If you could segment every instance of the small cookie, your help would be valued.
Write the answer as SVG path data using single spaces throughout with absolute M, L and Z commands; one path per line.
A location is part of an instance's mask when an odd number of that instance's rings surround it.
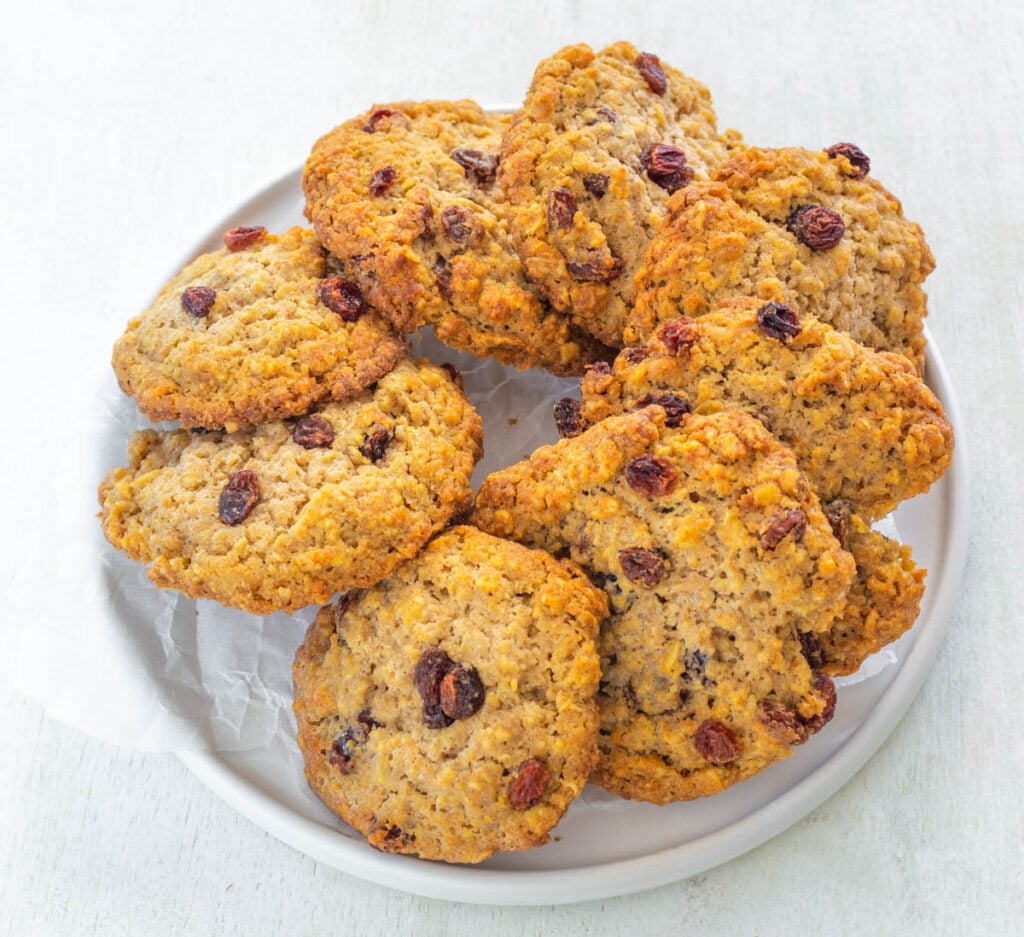
M 665 323 L 647 344 L 622 351 L 611 368 L 593 368 L 582 381 L 584 425 L 616 412 L 660 402 L 680 418 L 682 412 L 707 413 L 722 409 L 742 409 L 758 417 L 782 443 L 792 448 L 803 471 L 823 503 L 841 498 L 866 519 L 878 519 L 909 498 L 926 491 L 950 466 L 954 443 L 951 426 L 939 401 L 902 355 L 875 352 L 809 315 L 798 315 L 798 308 L 744 297 L 719 301 L 713 311 L 696 319 L 681 317 Z
M 857 567 L 857 573 L 848 593 L 846 608 L 827 633 L 802 635 L 805 654 L 812 666 L 832 676 L 845 676 L 858 670 L 866 658 L 897 639 L 913 625 L 918 616 L 923 595 L 925 571 L 913 562 L 910 547 L 897 542 L 870 528 L 863 518 L 851 513 L 848 504 L 838 501 L 825 506 L 824 510 L 838 539 L 852 555 Z
M 528 280 L 507 232 L 506 206 L 495 176 L 502 130 L 509 118 L 483 111 L 475 102 L 398 102 L 378 107 L 337 127 L 316 142 L 305 166 L 303 178 L 307 215 L 323 242 L 346 265 L 372 302 L 400 330 L 408 333 L 432 324 L 440 341 L 480 357 L 490 356 L 519 368 L 541 366 L 561 375 L 581 374 L 586 364 L 608 356 L 607 351 L 543 301 Z
M 393 367 L 407 353 L 404 341 L 365 303 L 352 283 L 338 278 L 328 263 L 325 252 L 312 232 L 295 227 L 278 236 L 259 228 L 234 229 L 224 235 L 229 247 L 198 257 L 169 282 L 146 311 L 129 322 L 126 331 L 115 344 L 112 363 L 121 388 L 136 399 L 142 412 L 153 421 L 180 420 L 183 427 L 225 428 L 232 432 L 242 426 L 300 415 L 321 401 L 351 399 Z
M 596 758 L 597 714 L 595 696 L 601 671 L 595 645 L 599 622 L 608 613 L 605 597 L 574 565 L 464 526 L 445 532 L 382 583 L 321 610 L 298 651 L 294 668 L 298 739 L 310 785 L 326 805 L 383 850 L 454 862 L 480 862 L 496 851 L 519 850 L 542 844 L 584 784 Z
M 504 135 L 498 177 L 511 205 L 512 232 L 529 274 L 557 308 L 569 312 L 577 323 L 607 344 L 621 347 L 635 271 L 665 212 L 668 196 L 694 179 L 704 179 L 726 156 L 739 135 L 719 136 L 708 90 L 703 85 L 623 41 L 595 53 L 585 44 L 569 46 L 539 64 L 523 104 Z
M 849 334 L 856 341 L 871 348 L 905 354 L 924 373 L 926 296 L 920 286 L 935 264 L 919 226 L 905 218 L 899 201 L 868 175 L 868 159 L 855 145 L 839 144 L 822 153 L 798 148 L 771 149 L 747 148 L 717 168 L 710 183 L 690 186 L 669 199 L 666 221 L 652 242 L 635 278 L 635 303 L 626 332 L 627 344 L 638 344 L 654 333 L 660 324 L 679 315 L 700 316 L 725 297 L 749 296 L 793 306 Z
M 157 585 L 261 614 L 324 602 L 339 591 L 370 585 L 388 573 L 471 504 L 470 475 L 482 452 L 482 421 L 443 368 L 406 358 L 355 401 L 326 404 L 320 411 L 289 422 L 275 422 L 230 433 L 146 430 L 131 436 L 128 467 L 111 470 L 99 488 L 103 529 L 109 541 L 132 558 L 150 564 L 148 575 Z
M 831 718 L 836 693 L 828 677 L 811 669 L 803 653 L 800 632 L 826 633 L 843 609 L 854 572 L 853 559 L 840 546 L 795 459 L 756 419 L 738 411 L 689 416 L 676 428 L 667 428 L 664 409 L 655 406 L 608 418 L 576 437 L 539 449 L 530 459 L 489 476 L 480 489 L 472 521 L 482 528 L 577 561 L 609 594 L 611 613 L 601 633 L 601 758 L 591 779 L 619 796 L 661 803 L 713 794 L 786 756 Z

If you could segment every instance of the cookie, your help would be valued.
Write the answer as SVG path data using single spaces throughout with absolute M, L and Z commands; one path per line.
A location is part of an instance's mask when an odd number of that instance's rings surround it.
M 297 653 L 294 669 L 298 739 L 310 785 L 327 806 L 382 850 L 453 862 L 479 862 L 496 851 L 519 850 L 541 844 L 584 785 L 596 757 L 597 711 L 595 696 L 601 671 L 595 645 L 599 622 L 608 611 L 605 598 L 574 565 L 464 526 L 443 533 L 384 582 L 321 610 Z
M 511 206 L 512 233 L 529 274 L 557 309 L 568 311 L 579 325 L 609 345 L 621 347 L 635 270 L 662 219 L 671 193 L 707 176 L 738 141 L 737 134 L 719 135 L 709 92 L 704 86 L 627 42 L 617 42 L 596 53 L 586 44 L 567 46 L 539 64 L 524 102 L 504 134 L 498 176 Z
M 490 356 L 521 369 L 540 366 L 562 375 L 580 374 L 586 364 L 608 355 L 608 351 L 547 305 L 528 281 L 507 231 L 506 204 L 495 178 L 501 133 L 509 118 L 484 111 L 474 102 L 464 101 L 399 102 L 379 106 L 341 125 L 318 140 L 306 162 L 303 178 L 307 215 L 322 240 L 343 261 L 371 301 L 400 331 L 408 333 L 431 324 L 442 342 L 480 357 Z
M 744 297 L 719 301 L 711 312 L 696 319 L 681 317 L 669 321 L 644 345 L 622 351 L 611 368 L 593 368 L 582 381 L 582 422 L 590 424 L 612 413 L 661 401 L 678 417 L 688 409 L 701 414 L 723 409 L 742 409 L 758 417 L 782 443 L 793 449 L 803 471 L 823 503 L 842 497 L 855 512 L 870 520 L 880 518 L 909 498 L 926 491 L 950 466 L 954 444 L 951 426 L 939 401 L 903 355 L 875 352 L 809 315 L 798 314 L 800 308 Z
M 785 757 L 831 718 L 836 694 L 830 679 L 810 666 L 802 650 L 801 633 L 826 633 L 843 609 L 854 574 L 854 560 L 840 546 L 796 460 L 756 419 L 739 411 L 687 416 L 677 428 L 665 426 L 665 409 L 655 406 L 608 418 L 578 436 L 538 450 L 530 459 L 488 476 L 479 492 L 471 521 L 483 529 L 575 560 L 608 592 L 611 612 L 601 631 L 602 683 L 598 698 L 601 713 L 600 758 L 591 779 L 619 796 L 661 803 L 713 794 Z
M 894 641 L 911 628 L 918 616 L 923 595 L 925 571 L 914 564 L 910 547 L 893 540 L 870 528 L 863 518 L 851 513 L 848 504 L 838 501 L 824 507 L 837 537 L 854 558 L 858 571 L 847 595 L 847 605 L 828 633 L 802 635 L 805 654 L 812 664 L 831 676 L 843 676 L 856 672 L 867 657 Z
M 683 314 L 694 317 L 704 314 L 723 298 L 743 295 L 793 306 L 848 334 L 856 341 L 871 348 L 907 355 L 921 374 L 924 370 L 926 297 L 921 285 L 935 264 L 919 225 L 905 219 L 900 202 L 868 174 L 869 160 L 855 145 L 839 144 L 822 153 L 796 148 L 772 149 L 750 148 L 737 153 L 714 171 L 710 182 L 690 186 L 670 198 L 665 223 L 651 243 L 635 277 L 635 304 L 626 331 L 626 344 L 638 344 L 654 333 L 660 324 Z
M 146 311 L 131 320 L 113 348 L 113 366 L 121 388 L 136 399 L 141 410 L 153 421 L 179 420 L 184 427 L 225 428 L 231 432 L 243 425 L 267 422 L 301 414 L 322 401 L 351 399 L 389 370 L 407 353 L 404 341 L 359 295 L 352 283 L 338 278 L 313 232 L 295 227 L 278 236 L 259 228 L 234 229 L 224 235 L 229 247 L 197 257 L 169 282 Z
M 99 488 L 103 529 L 109 541 L 132 558 L 149 564 L 148 575 L 157 585 L 261 614 L 328 601 L 335 593 L 372 584 L 414 553 L 436 532 L 471 505 L 470 475 L 482 452 L 482 421 L 443 368 L 405 358 L 373 388 L 350 402 L 325 404 L 319 411 L 294 421 L 269 423 L 231 433 L 146 430 L 133 435 L 128 445 L 129 465 L 109 472 Z

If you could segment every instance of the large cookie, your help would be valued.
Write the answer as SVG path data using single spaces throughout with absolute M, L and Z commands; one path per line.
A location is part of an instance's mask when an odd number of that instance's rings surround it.
M 496 851 L 519 850 L 542 843 L 584 785 L 597 755 L 597 687 L 601 671 L 595 645 L 599 622 L 608 611 L 605 596 L 574 566 L 467 526 L 444 532 L 390 578 L 362 593 L 353 593 L 318 614 L 295 658 L 295 711 L 308 782 L 329 807 L 381 849 L 454 862 L 479 862 Z
M 507 231 L 506 204 L 495 178 L 502 130 L 509 118 L 484 111 L 474 102 L 399 102 L 381 106 L 346 122 L 318 140 L 306 162 L 303 178 L 307 215 L 322 240 L 336 256 L 345 260 L 352 274 L 374 304 L 404 333 L 432 324 L 442 342 L 479 356 L 490 356 L 519 368 L 542 366 L 560 375 L 580 374 L 586 364 L 608 355 L 608 351 L 551 308 L 530 284 Z
M 395 365 L 405 355 L 405 343 L 374 310 L 369 309 L 351 283 L 337 278 L 313 232 L 295 227 L 278 236 L 260 228 L 234 229 L 224 236 L 230 247 L 198 257 L 173 278 L 144 313 L 132 319 L 114 347 L 113 366 L 122 390 L 135 397 L 142 411 L 153 421 L 180 420 L 184 427 L 236 428 L 302 414 L 319 401 L 351 399 Z
M 711 182 L 690 186 L 669 199 L 666 222 L 651 243 L 635 280 L 635 304 L 626 333 L 627 344 L 638 344 L 653 333 L 661 323 L 681 315 L 700 316 L 723 298 L 740 295 L 779 302 L 809 313 L 874 349 L 903 353 L 924 373 L 926 296 L 920 285 L 935 266 L 919 225 L 905 219 L 900 202 L 868 174 L 868 158 L 851 144 L 838 144 L 823 153 L 796 148 L 774 149 L 751 148 L 737 153 L 713 173 Z
M 633 274 L 662 219 L 669 194 L 697 179 L 704 179 L 725 158 L 738 135 L 719 136 L 708 90 L 703 85 L 623 41 L 595 53 L 585 44 L 569 46 L 539 64 L 530 87 L 503 140 L 499 179 L 511 205 L 512 231 L 527 270 L 556 307 L 570 312 L 578 323 L 607 344 L 621 347 L 626 314 L 631 303 Z
M 111 470 L 99 488 L 104 533 L 114 546 L 149 566 L 148 575 L 156 584 L 261 614 L 324 602 L 337 592 L 372 584 L 418 550 L 432 534 L 470 506 L 472 496 L 469 479 L 482 450 L 482 426 L 479 417 L 443 368 L 405 358 L 374 387 L 350 402 L 325 404 L 318 412 L 294 421 L 270 423 L 229 433 L 148 430 L 134 434 L 129 443 L 129 467 Z
M 593 368 L 582 381 L 584 423 L 593 423 L 607 415 L 662 400 L 678 415 L 688 409 L 702 414 L 722 409 L 742 409 L 758 417 L 782 443 L 791 447 L 822 503 L 841 498 L 866 519 L 879 519 L 907 499 L 925 491 L 949 468 L 954 444 L 951 426 L 940 403 L 903 355 L 873 352 L 810 315 L 798 315 L 799 308 L 745 297 L 719 301 L 713 311 L 694 320 L 686 317 L 670 320 L 644 345 L 622 351 L 611 368 Z
M 825 634 L 843 609 L 854 572 L 853 557 L 843 551 L 795 459 L 755 418 L 737 411 L 686 417 L 678 428 L 665 427 L 665 410 L 655 406 L 607 419 L 574 438 L 538 450 L 530 459 L 489 476 L 481 488 L 472 520 L 483 529 L 574 559 L 608 592 L 612 612 L 601 633 L 601 758 L 591 778 L 617 795 L 660 803 L 712 794 L 786 756 L 830 718 L 836 697 L 829 677 L 813 671 L 802 651 L 801 633 Z

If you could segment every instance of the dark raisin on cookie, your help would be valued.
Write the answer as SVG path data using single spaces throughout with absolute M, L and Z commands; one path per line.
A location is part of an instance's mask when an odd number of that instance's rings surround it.
M 643 547 L 628 547 L 618 552 L 619 562 L 626 577 L 632 582 L 640 586 L 651 588 L 657 585 L 663 577 L 665 572 L 665 561 L 656 551 Z
M 340 276 L 333 276 L 319 280 L 317 291 L 318 298 L 327 308 L 336 313 L 346 322 L 355 322 L 368 309 L 368 305 L 356 283 Z
M 576 398 L 565 397 L 558 400 L 554 406 L 554 418 L 560 438 L 570 438 L 580 435 L 583 430 L 582 417 L 582 401 Z
M 451 719 L 464 719 L 476 713 L 483 704 L 486 693 L 476 669 L 456 665 L 444 675 L 439 686 L 440 707 L 442 712 Z
M 808 524 L 807 514 L 801 509 L 785 509 L 772 517 L 767 527 L 760 535 L 760 545 L 763 550 L 768 551 L 774 550 L 791 532 L 795 541 L 801 540 Z
M 641 152 L 640 163 L 649 179 L 670 193 L 672 193 L 692 182 L 695 172 L 688 166 L 686 154 L 679 148 L 665 144 L 650 144 Z
M 845 231 L 845 224 L 842 218 L 835 210 L 822 206 L 803 206 L 794 210 L 787 219 L 786 227 L 799 240 L 814 251 L 820 251 L 832 249 L 839 244 Z
M 549 230 L 554 231 L 562 230 L 571 227 L 576 209 L 576 200 L 572 192 L 567 188 L 559 186 L 554 188 L 549 192 L 547 213 Z
M 375 197 L 379 197 L 385 194 L 393 184 L 396 178 L 396 171 L 392 166 L 387 166 L 377 170 L 372 174 L 369 185 L 369 194 Z
M 714 719 L 705 719 L 698 727 L 695 737 L 695 745 L 699 754 L 707 761 L 713 764 L 724 764 L 734 760 L 738 757 L 742 749 L 739 739 L 734 731 L 721 721 Z
M 631 488 L 639 493 L 652 497 L 664 496 L 672 493 L 678 485 L 680 471 L 667 459 L 646 453 L 633 458 L 628 464 L 625 471 L 626 481 Z
M 190 286 L 183 291 L 181 299 L 181 305 L 188 314 L 196 318 L 203 318 L 208 315 L 216 300 L 216 293 L 213 288 L 206 286 Z
M 363 435 L 363 440 L 359 447 L 359 452 L 373 463 L 379 462 L 384 456 L 388 446 L 394 437 L 394 433 L 382 427 L 375 427 L 372 431 Z
M 624 268 L 624 261 L 609 254 L 599 260 L 588 260 L 580 262 L 568 262 L 568 270 L 575 279 L 586 282 L 609 282 L 620 276 Z
M 441 213 L 442 226 L 446 235 L 457 243 L 464 244 L 468 242 L 479 233 L 479 225 L 472 212 L 460 206 L 448 206 Z
M 515 810 L 522 811 L 530 808 L 540 801 L 550 781 L 550 772 L 544 763 L 537 759 L 529 759 L 520 765 L 514 778 L 509 782 L 506 791 L 510 806 Z
M 262 240 L 268 232 L 264 226 L 239 226 L 226 231 L 223 235 L 222 239 L 226 247 L 233 252 L 239 251 L 248 248 Z
M 670 354 L 677 355 L 688 350 L 699 338 L 699 328 L 695 320 L 687 316 L 680 316 L 665 323 L 658 332 L 658 336 L 665 345 Z
M 658 56 L 648 53 L 640 53 L 635 61 L 635 65 L 649 88 L 654 94 L 663 95 L 667 89 L 667 80 Z
M 766 336 L 785 342 L 799 334 L 801 328 L 798 314 L 792 308 L 781 303 L 771 301 L 758 308 L 756 315 L 759 328 Z
M 452 159 L 460 165 L 465 171 L 467 178 L 473 177 L 478 184 L 486 184 L 494 181 L 499 160 L 497 155 L 484 154 L 483 152 L 469 148 L 457 148 L 450 154 Z
M 609 176 L 599 173 L 586 173 L 582 179 L 584 188 L 598 199 L 602 198 L 607 192 L 609 185 Z
M 248 517 L 259 502 L 261 495 L 259 480 L 255 472 L 244 470 L 231 475 L 226 486 L 221 493 L 218 504 L 218 513 L 221 520 L 228 525 L 236 525 Z
M 669 392 L 654 391 L 645 394 L 637 400 L 631 409 L 635 410 L 652 405 L 660 406 L 665 412 L 665 425 L 671 429 L 681 425 L 686 415 L 692 412 L 692 407 L 688 399 L 677 394 Z
M 831 160 L 841 155 L 846 158 L 851 168 L 850 177 L 858 179 L 863 178 L 869 174 L 870 168 L 870 159 L 859 147 L 854 144 L 846 142 L 841 142 L 828 147 L 825 152 Z
M 327 419 L 318 414 L 311 414 L 300 418 L 293 428 L 292 435 L 294 441 L 305 449 L 322 448 L 330 447 L 335 437 L 333 426 Z

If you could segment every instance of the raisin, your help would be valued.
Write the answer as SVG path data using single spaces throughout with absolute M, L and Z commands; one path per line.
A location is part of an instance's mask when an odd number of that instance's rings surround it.
M 294 426 L 292 434 L 293 440 L 305 449 L 322 448 L 330 447 L 335 437 L 333 426 L 329 421 L 319 414 L 311 414 L 301 418 Z
M 340 276 L 334 276 L 319 280 L 317 291 L 318 298 L 328 309 L 340 315 L 345 322 L 355 322 L 369 307 L 357 284 Z
M 548 194 L 547 216 L 549 230 L 554 231 L 562 230 L 571 227 L 573 222 L 573 217 L 576 211 L 576 198 L 569 189 L 564 187 L 554 187 Z
M 413 685 L 423 700 L 423 715 L 428 728 L 443 728 L 451 724 L 452 720 L 441 711 L 440 700 L 440 685 L 443 679 L 456 665 L 441 648 L 429 648 L 421 654 L 414 670 Z
M 819 635 L 813 632 L 797 632 L 801 647 L 801 652 L 812 670 L 817 670 L 824 666 L 826 658 L 823 646 Z
M 831 527 L 833 533 L 842 548 L 846 548 L 851 510 L 849 503 L 841 499 L 837 499 L 824 507 L 823 512 Z
M 667 80 L 658 56 L 647 53 L 641 53 L 634 62 L 636 66 L 651 92 L 662 96 L 667 89 Z
M 605 106 L 601 106 L 596 110 L 596 114 L 600 116 L 600 120 L 604 122 L 617 123 L 617 115 L 609 108 Z
M 629 580 L 641 586 L 650 588 L 656 586 L 664 576 L 665 568 L 665 563 L 662 557 L 654 551 L 643 547 L 628 547 L 618 552 L 619 562 L 624 573 Z
M 262 240 L 267 233 L 267 229 L 263 226 L 240 226 L 231 229 L 224 233 L 222 239 L 227 248 L 233 252 L 243 250 Z
M 787 509 L 774 516 L 760 536 L 760 546 L 764 551 L 774 550 L 783 539 L 792 532 L 795 540 L 800 542 L 806 529 L 808 522 L 807 514 L 801 509 Z
M 458 206 L 451 206 L 444 209 L 441 214 L 442 225 L 446 234 L 452 239 L 459 243 L 467 243 L 477 232 L 479 227 L 471 211 Z
M 443 298 L 450 302 L 453 295 L 451 286 L 452 274 L 451 266 L 447 260 L 443 257 L 439 256 L 433 265 L 432 272 L 439 290 Z
M 813 678 L 812 687 L 816 694 L 824 699 L 824 707 L 822 712 L 818 715 L 806 720 L 805 723 L 810 733 L 816 733 L 833 718 L 837 699 L 836 689 L 833 681 L 829 676 L 819 673 Z
M 364 433 L 362 442 L 358 448 L 360 453 L 375 464 L 384 457 L 388 446 L 394 437 L 394 433 L 382 427 L 375 427 L 371 433 Z
M 351 764 L 354 754 L 352 746 L 355 736 L 352 729 L 345 729 L 332 743 L 328 757 L 329 763 L 339 769 L 340 773 L 347 774 L 351 772 Z
M 197 318 L 202 318 L 208 315 L 216 299 L 216 293 L 213 288 L 206 286 L 190 286 L 183 291 L 181 298 L 181 304 L 187 313 Z
M 550 781 L 550 772 L 544 763 L 536 759 L 529 759 L 520 765 L 515 776 L 509 783 L 506 790 L 510 805 L 514 810 L 523 811 L 528 809 L 540 801 Z
M 376 132 L 377 124 L 381 121 L 392 116 L 396 112 L 389 109 L 377 109 L 369 117 L 366 123 L 363 125 L 362 130 L 367 133 L 372 133 Z
M 778 302 L 771 301 L 760 307 L 756 314 L 758 325 L 762 332 L 772 338 L 785 342 L 799 334 L 801 327 L 798 314 L 791 308 Z
M 695 745 L 699 754 L 706 760 L 713 764 L 723 764 L 732 761 L 738 757 L 741 751 L 740 741 L 734 731 L 728 726 L 720 721 L 713 719 L 705 719 L 698 727 L 695 737 Z
M 376 824 L 367 835 L 367 842 L 377 849 L 388 852 L 403 852 L 416 837 L 406 833 L 397 825 L 389 824 L 384 825 Z
M 374 719 L 368 710 L 364 709 L 359 712 L 357 716 L 357 721 L 363 733 L 364 740 L 373 728 L 379 727 L 383 724 Z
M 446 673 L 440 684 L 440 708 L 445 715 L 453 719 L 463 719 L 473 715 L 480 709 L 484 701 L 485 693 L 483 685 L 476 670 L 457 665 Z
M 831 160 L 839 156 L 845 156 L 852 170 L 847 175 L 858 179 L 866 177 L 870 170 L 870 161 L 867 155 L 856 145 L 846 142 L 841 142 L 827 148 L 825 152 Z
M 690 183 L 694 176 L 693 169 L 686 165 L 687 157 L 680 148 L 664 144 L 650 144 L 643 149 L 640 158 L 641 166 L 652 181 L 670 193 L 674 192 Z
M 679 471 L 668 459 L 644 453 L 634 458 L 628 464 L 625 471 L 626 481 L 633 490 L 652 497 L 668 495 L 674 491 L 679 482 Z
M 384 195 L 390 188 L 394 182 L 396 177 L 396 171 L 392 166 L 387 166 L 375 171 L 372 175 L 369 184 L 369 195 L 377 197 Z
M 261 493 L 258 477 L 253 471 L 244 470 L 231 475 L 219 498 L 218 513 L 221 520 L 226 524 L 235 525 L 247 518 L 259 501 Z
M 586 173 L 582 179 L 584 188 L 598 199 L 602 198 L 607 192 L 609 185 L 609 176 L 598 173 Z
M 579 435 L 583 432 L 582 413 L 582 400 L 567 397 L 557 400 L 554 406 L 554 419 L 560 438 L 571 438 Z
M 573 262 L 568 263 L 568 270 L 575 279 L 586 282 L 608 282 L 620 276 L 624 268 L 624 262 L 620 259 L 611 255 L 607 256 L 599 262 L 595 261 Z
M 625 361 L 632 365 L 638 364 L 649 356 L 649 352 L 646 348 L 638 347 L 631 347 L 624 350 L 621 354 Z
M 692 412 L 692 407 L 688 399 L 673 393 L 656 391 L 647 393 L 637 400 L 631 409 L 635 410 L 652 405 L 660 406 L 665 412 L 665 426 L 672 428 L 680 426 L 685 416 Z
M 499 156 L 486 154 L 474 149 L 458 148 L 452 151 L 451 156 L 465 171 L 467 179 L 471 176 L 480 184 L 486 184 L 494 181 L 499 160 Z
M 785 744 L 799 744 L 805 741 L 809 735 L 808 729 L 795 713 L 777 701 L 765 701 L 758 707 L 757 714 L 761 721 L 765 723 L 770 733 L 779 741 Z
M 595 362 L 589 369 L 592 373 L 600 375 L 609 375 L 612 373 L 612 369 L 608 362 L 601 360 Z
M 698 340 L 700 335 L 698 326 L 695 320 L 687 316 L 680 316 L 665 323 L 658 332 L 658 336 L 665 345 L 670 354 L 679 355 L 681 351 L 688 351 Z
M 445 372 L 456 387 L 461 390 L 464 388 L 464 378 L 461 372 L 455 365 L 449 362 L 443 362 L 440 366 Z
M 833 248 L 839 243 L 845 231 L 845 224 L 841 216 L 835 211 L 823 206 L 803 206 L 794 210 L 786 221 L 786 226 L 800 241 L 813 250 L 821 251 Z

